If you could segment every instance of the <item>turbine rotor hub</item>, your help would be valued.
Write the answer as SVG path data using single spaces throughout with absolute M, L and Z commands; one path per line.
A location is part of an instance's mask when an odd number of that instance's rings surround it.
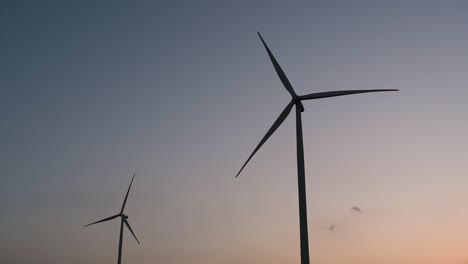
M 294 98 L 293 99 L 293 100 L 296 105 L 296 106 L 300 107 L 302 113 L 303 112 L 305 111 L 304 105 L 303 107 L 302 101 L 298 98 L 300 97 L 296 97 Z

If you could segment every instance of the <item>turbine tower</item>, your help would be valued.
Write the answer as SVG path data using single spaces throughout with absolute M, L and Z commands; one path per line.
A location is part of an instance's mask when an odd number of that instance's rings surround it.
M 286 107 L 281 113 L 270 128 L 243 165 L 235 177 L 237 178 L 244 168 L 254 155 L 268 139 L 280 126 L 287 117 L 294 105 L 296 109 L 296 121 L 297 155 L 298 188 L 299 208 L 300 230 L 300 240 L 301 264 L 309 264 L 309 253 L 308 236 L 307 217 L 306 194 L 305 171 L 303 143 L 302 126 L 301 114 L 304 112 L 304 107 L 301 101 L 332 97 L 363 93 L 377 92 L 394 91 L 399 91 L 396 89 L 385 89 L 363 90 L 348 90 L 321 92 L 304 95 L 297 95 L 288 79 L 272 53 L 259 32 L 257 32 L 280 79 L 283 85 L 290 94 L 292 98 Z
M 117 214 L 103 219 L 89 224 L 84 226 L 85 227 L 99 223 L 109 221 L 119 217 L 121 222 L 120 227 L 119 245 L 118 254 L 118 264 L 121 264 L 122 251 L 123 239 L 123 230 L 124 224 L 125 224 L 136 240 L 138 244 L 140 244 L 130 225 L 128 221 L 128 215 L 125 215 L 124 212 L 125 207 L 130 190 L 131 187 L 135 176 L 135 173 L 134 173 L 130 184 L 127 191 L 122 207 L 119 213 Z

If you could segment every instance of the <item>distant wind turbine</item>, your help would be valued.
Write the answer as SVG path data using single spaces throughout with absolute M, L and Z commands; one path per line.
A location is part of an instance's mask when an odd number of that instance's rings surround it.
M 124 211 L 127 200 L 135 175 L 135 173 L 134 173 L 130 184 L 127 191 L 122 207 L 119 213 L 117 214 L 103 219 L 89 224 L 84 226 L 85 227 L 99 223 L 109 221 L 119 217 L 121 218 L 120 233 L 119 241 L 118 258 L 118 264 L 121 264 L 122 249 L 123 239 L 123 225 L 125 224 L 132 234 L 133 236 L 136 240 L 138 244 L 140 244 L 130 225 L 128 221 L 128 216 L 123 213 Z
M 259 149 L 278 128 L 288 116 L 293 106 L 296 106 L 296 127 L 297 149 L 298 192 L 299 198 L 300 235 L 301 253 L 301 264 L 309 264 L 309 251 L 308 238 L 307 215 L 305 180 L 305 170 L 302 128 L 301 113 L 305 110 L 302 101 L 355 94 L 362 93 L 394 91 L 399 91 L 395 89 L 354 90 L 331 91 L 315 93 L 304 95 L 297 95 L 288 79 L 272 53 L 259 32 L 257 32 L 282 83 L 292 97 L 292 99 L 278 117 L 243 165 L 235 177 L 237 178 L 247 164 Z

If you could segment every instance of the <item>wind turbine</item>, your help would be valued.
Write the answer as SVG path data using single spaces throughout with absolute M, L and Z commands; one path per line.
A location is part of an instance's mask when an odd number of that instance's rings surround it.
M 122 207 L 119 213 L 117 214 L 103 219 L 89 224 L 84 226 L 85 227 L 99 223 L 109 221 L 119 217 L 121 218 L 120 233 L 119 241 L 118 258 L 118 264 L 121 264 L 122 249 L 123 239 L 123 228 L 124 224 L 125 224 L 132 234 L 133 236 L 136 240 L 138 244 L 140 244 L 130 225 L 128 221 L 128 216 L 123 213 L 124 211 L 128 196 L 136 173 L 134 173 L 130 184 L 127 191 Z
M 293 106 L 296 106 L 296 127 L 297 149 L 297 162 L 299 207 L 300 229 L 301 261 L 302 264 L 309 264 L 309 253 L 308 236 L 307 217 L 305 171 L 303 141 L 301 115 L 304 111 L 304 107 L 301 101 L 309 100 L 363 93 L 377 92 L 394 91 L 399 91 L 396 89 L 385 89 L 363 90 L 348 90 L 321 92 L 304 95 L 297 95 L 288 79 L 272 53 L 259 32 L 257 32 L 280 79 L 285 88 L 290 94 L 292 98 L 290 102 L 287 105 L 248 158 L 239 171 L 236 176 L 236 179 L 250 160 L 259 149 L 278 128 L 288 116 Z

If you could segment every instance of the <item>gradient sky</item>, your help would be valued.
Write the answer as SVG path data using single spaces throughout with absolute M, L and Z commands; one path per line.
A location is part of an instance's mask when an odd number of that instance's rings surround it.
M 289 118 L 254 158 L 237 180 L 234 175 L 290 99 L 280 82 L 255 31 L 260 30 L 299 94 L 340 89 L 401 89 L 399 93 L 366 94 L 306 102 L 303 120 L 306 161 L 311 264 L 462 264 L 468 262 L 468 103 L 468 1 L 72 1 L 0 1 L 0 165 L 1 169 L 0 263 L 116 263 L 119 221 L 81 228 L 86 224 L 118 212 L 133 171 L 137 173 L 126 211 L 142 246 L 138 246 L 126 231 L 124 241 L 124 263 L 206 264 L 257 263 L 299 263 L 299 237 L 294 115 Z M 356 205 L 366 214 L 354 214 L 348 209 Z M 337 224 L 333 233 L 323 229 L 330 224 Z

